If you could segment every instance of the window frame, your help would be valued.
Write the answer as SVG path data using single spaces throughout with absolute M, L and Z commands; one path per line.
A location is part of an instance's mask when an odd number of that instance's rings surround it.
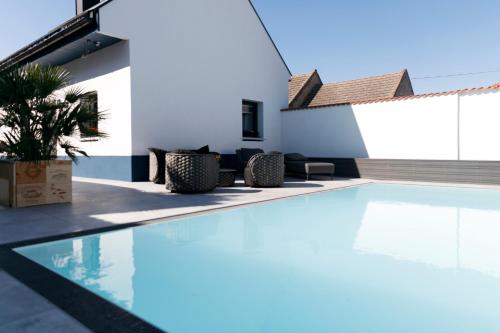
M 86 94 L 87 96 L 83 97 L 80 101 L 80 103 L 90 103 L 91 98 L 95 98 L 95 101 L 93 101 L 95 111 L 96 115 L 96 119 L 90 122 L 96 123 L 95 124 L 95 126 L 87 126 L 90 128 L 95 127 L 96 131 L 98 131 L 99 127 L 99 120 L 98 116 L 99 104 L 98 92 L 96 91 L 92 91 Z M 85 142 L 92 141 L 96 141 L 100 138 L 99 137 L 95 135 L 84 135 L 86 134 L 80 132 L 80 141 Z
M 245 99 L 242 100 L 241 118 L 242 120 L 242 141 L 264 141 L 263 134 L 263 125 L 262 116 L 263 104 L 264 103 Z M 253 125 L 254 125 L 252 130 L 256 134 L 249 134 L 249 132 L 245 132 L 244 124 L 244 120 L 245 114 L 248 114 L 251 113 L 252 121 Z M 254 109 L 251 112 L 245 112 L 245 107 Z

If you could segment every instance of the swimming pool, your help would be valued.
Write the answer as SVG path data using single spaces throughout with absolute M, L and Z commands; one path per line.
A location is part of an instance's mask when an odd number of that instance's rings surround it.
M 499 332 L 500 323 L 500 191 L 484 189 L 376 184 L 361 186 L 247 206 L 133 228 L 18 248 L 17 252 L 160 328 L 174 333 L 195 332 L 435 332 Z

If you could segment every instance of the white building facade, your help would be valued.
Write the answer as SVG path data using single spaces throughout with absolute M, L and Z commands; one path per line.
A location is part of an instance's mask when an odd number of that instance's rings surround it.
M 78 8 L 85 10 L 80 15 L 88 21 L 77 22 L 79 15 L 59 28 L 67 35 L 76 35 L 70 41 L 50 44 L 51 35 L 43 36 L 47 49 L 23 62 L 38 62 L 44 65 L 61 65 L 71 72 L 74 84 L 95 93 L 99 110 L 106 114 L 106 119 L 99 122 L 99 129 L 107 133 L 108 137 L 103 139 L 85 138 L 76 143 L 90 155 L 90 159 L 82 158 L 73 171 L 76 176 L 138 181 L 147 179 L 149 147 L 167 149 L 195 149 L 209 144 L 211 150 L 226 154 L 234 154 L 236 149 L 244 147 L 258 147 L 267 151 L 281 149 L 281 110 L 288 105 L 288 81 L 291 74 L 254 8 L 250 0 L 174 0 L 170 1 L 158 0 L 143 1 L 127 0 L 87 1 L 78 0 Z M 247 103 L 251 114 L 247 123 L 254 131 L 243 132 L 244 108 Z

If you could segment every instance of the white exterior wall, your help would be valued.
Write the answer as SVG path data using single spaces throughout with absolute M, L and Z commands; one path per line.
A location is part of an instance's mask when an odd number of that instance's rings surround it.
M 378 103 L 362 105 L 354 105 L 353 109 L 366 149 L 368 157 L 387 159 L 456 159 L 458 155 L 457 134 L 456 100 L 456 96 L 446 96 L 423 99 L 408 100 L 389 103 Z
M 283 151 L 288 152 L 300 152 L 306 155 L 317 157 L 399 159 L 456 160 L 500 160 L 500 149 L 497 148 L 500 137 L 498 126 L 500 122 L 500 91 L 485 93 L 476 93 L 411 99 L 379 103 L 350 105 L 294 111 L 282 112 Z M 460 133 L 459 130 L 459 113 L 460 115 Z
M 84 59 L 78 59 L 63 66 L 71 73 L 74 85 L 82 88 L 86 91 L 96 91 L 98 96 L 98 108 L 107 114 L 107 119 L 99 122 L 99 129 L 110 136 L 90 142 L 82 142 L 76 139 L 75 144 L 92 156 L 130 156 L 132 151 L 131 136 L 131 108 L 129 59 L 127 42 L 120 42 L 98 52 L 91 54 Z M 65 155 L 62 150 L 59 155 Z
M 462 160 L 471 160 L 500 161 L 500 92 L 490 92 L 492 91 L 478 94 L 470 94 L 461 97 L 460 104 L 460 143 L 461 149 L 460 156 Z
M 185 148 L 196 148 L 209 143 L 212 150 L 232 154 L 238 147 L 260 147 L 266 150 L 276 150 L 281 148 L 281 119 L 280 110 L 288 105 L 287 93 L 289 73 L 247 0 L 170 0 L 151 0 L 147 2 L 132 0 L 115 0 L 100 9 L 100 29 L 103 34 L 130 40 L 130 52 L 132 116 L 132 155 L 147 155 L 147 147 L 159 147 L 168 149 Z M 242 142 L 242 99 L 264 102 L 264 142 Z

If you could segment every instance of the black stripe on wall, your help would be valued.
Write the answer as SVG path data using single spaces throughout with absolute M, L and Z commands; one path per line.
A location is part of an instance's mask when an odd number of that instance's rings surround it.
M 141 182 L 148 181 L 149 179 L 149 156 L 132 156 L 131 159 L 131 181 L 134 182 Z

